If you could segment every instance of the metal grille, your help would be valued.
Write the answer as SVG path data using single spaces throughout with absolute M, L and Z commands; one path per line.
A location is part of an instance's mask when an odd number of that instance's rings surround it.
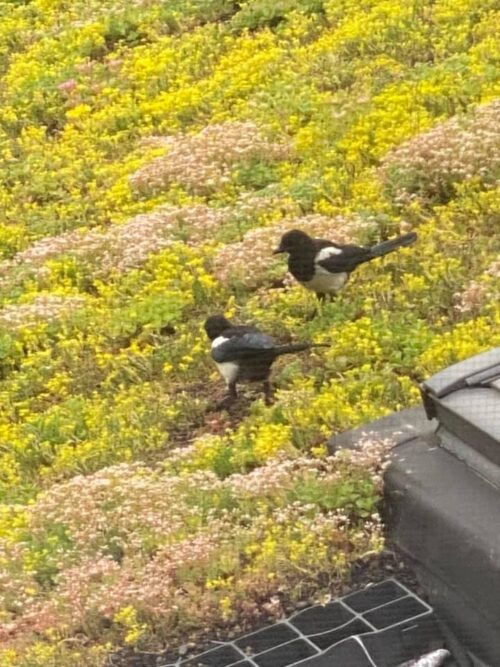
M 180 659 L 176 662 L 161 667 L 297 667 L 396 667 L 404 662 L 420 656 L 429 651 L 444 647 L 444 641 L 441 636 L 431 607 L 394 578 L 383 582 L 335 600 L 327 605 L 316 605 L 294 614 L 287 619 L 275 624 L 225 643 L 220 643 L 214 648 L 194 657 Z

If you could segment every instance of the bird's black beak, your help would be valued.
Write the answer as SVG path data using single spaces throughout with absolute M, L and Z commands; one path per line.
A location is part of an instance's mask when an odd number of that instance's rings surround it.
M 278 254 L 285 252 L 281 247 L 280 245 L 279 247 L 273 250 L 273 255 Z

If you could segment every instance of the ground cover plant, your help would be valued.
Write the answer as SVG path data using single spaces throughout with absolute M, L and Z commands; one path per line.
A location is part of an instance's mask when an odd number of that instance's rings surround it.
M 299 600 L 323 599 L 344 581 L 353 562 L 384 546 L 378 508 L 386 443 L 367 441 L 358 452 L 327 456 L 326 437 L 419 401 L 418 382 L 449 364 L 500 343 L 499 16 L 495 1 L 404 0 L 205 0 L 20 0 L 0 3 L 0 663 L 8 667 L 54 667 L 102 665 L 118 649 L 160 650 L 274 619 Z M 266 407 L 250 388 L 230 413 L 213 409 L 225 390 L 208 357 L 202 321 L 213 312 L 256 324 L 283 341 L 304 338 L 331 346 L 275 365 L 275 404 Z M 286 277 L 283 262 L 270 254 L 283 232 L 294 227 L 341 242 L 372 243 L 414 228 L 419 234 L 417 245 L 360 268 L 338 299 L 309 320 L 315 298 Z

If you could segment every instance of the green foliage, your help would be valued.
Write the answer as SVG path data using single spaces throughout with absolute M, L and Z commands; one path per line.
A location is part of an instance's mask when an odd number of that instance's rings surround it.
M 275 594 L 314 597 L 344 580 L 354 559 L 383 545 L 377 510 L 381 489 L 381 463 L 387 445 L 368 442 L 359 454 L 326 459 L 325 440 L 332 434 L 420 401 L 418 383 L 441 368 L 500 343 L 498 139 L 498 10 L 496 0 L 435 0 L 289 0 L 136 2 L 131 0 L 34 0 L 0 3 L 0 571 L 5 587 L 0 619 L 10 630 L 1 640 L 0 663 L 8 667 L 98 667 L 109 652 L 124 644 L 145 649 L 232 625 L 250 628 L 254 619 L 273 620 Z M 269 407 L 248 387 L 233 414 L 213 410 L 225 389 L 210 360 L 202 321 L 214 312 L 257 324 L 284 341 L 297 338 L 330 344 L 275 364 L 276 401 Z M 315 297 L 284 280 L 285 266 L 270 253 L 285 228 L 302 227 L 323 238 L 369 245 L 411 228 L 420 236 L 416 245 L 358 268 L 342 294 L 311 320 Z
M 267 0 L 251 0 L 239 3 L 241 8 L 239 12 L 234 16 L 231 22 L 231 26 L 236 30 L 248 29 L 253 30 L 265 27 L 266 26 L 274 28 L 289 18 L 290 14 L 296 12 L 305 15 L 324 12 L 324 0 L 279 0 L 275 1 Z

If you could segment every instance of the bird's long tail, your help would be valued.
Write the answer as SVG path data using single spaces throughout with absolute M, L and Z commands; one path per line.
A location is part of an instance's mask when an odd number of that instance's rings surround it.
M 299 352 L 307 350 L 314 347 L 330 347 L 330 344 L 312 343 L 307 343 L 292 343 L 278 346 L 273 349 L 277 357 L 285 354 Z
M 401 247 L 412 245 L 417 239 L 417 234 L 414 232 L 410 232 L 400 236 L 383 242 L 374 246 L 369 249 L 370 253 L 370 258 L 380 257 L 392 252 Z

